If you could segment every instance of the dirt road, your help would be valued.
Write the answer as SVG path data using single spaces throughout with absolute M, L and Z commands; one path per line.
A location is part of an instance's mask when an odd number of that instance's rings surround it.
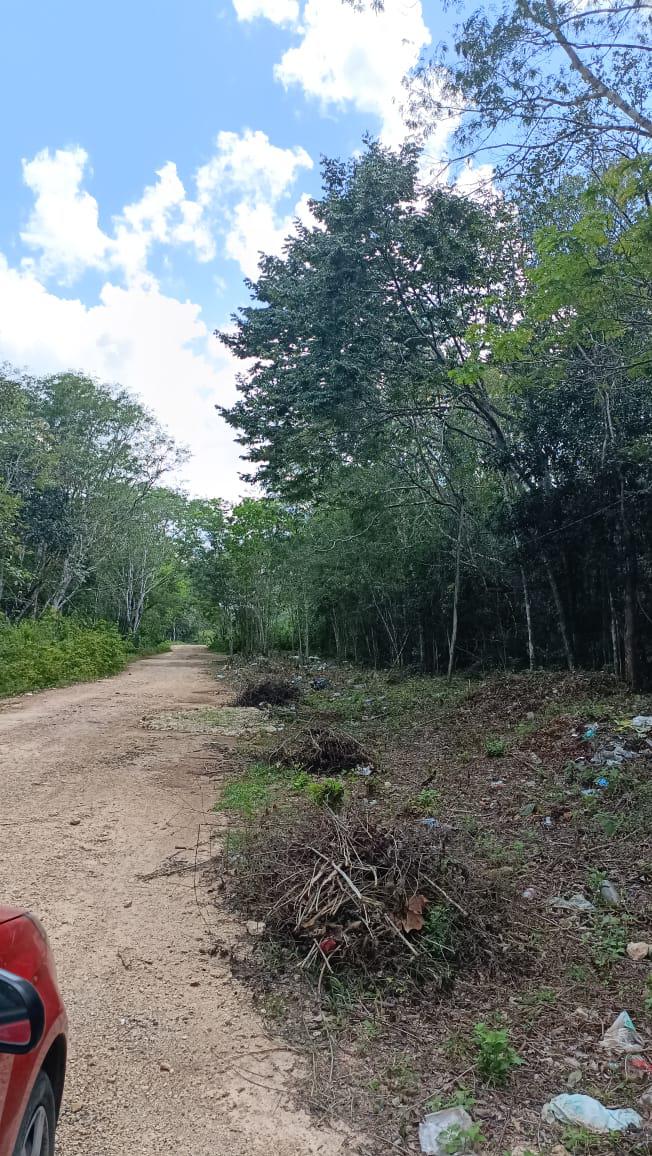
M 313 1153 L 331 1156 L 349 1151 L 345 1138 L 327 1131 L 293 1108 L 290 1096 L 300 1060 L 264 1034 L 247 992 L 231 975 L 227 959 L 207 954 L 212 942 L 232 943 L 242 933 L 229 915 L 215 907 L 196 871 L 142 878 L 158 871 L 170 856 L 190 865 L 206 859 L 219 833 L 219 820 L 211 811 L 217 783 L 207 772 L 208 737 L 145 729 L 142 719 L 161 711 L 217 702 L 220 684 L 212 677 L 210 656 L 200 647 L 178 646 L 169 654 L 135 663 L 123 674 L 101 682 L 40 693 L 0 704 L 1 900 L 33 908 L 49 929 L 71 1022 L 71 1057 L 58 1148 L 58 1156 L 155 1156 L 306 1156 Z

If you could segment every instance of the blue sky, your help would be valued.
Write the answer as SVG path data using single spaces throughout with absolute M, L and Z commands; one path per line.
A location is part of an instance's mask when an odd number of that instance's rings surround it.
M 432 0 L 387 0 L 385 16 L 357 13 L 333 0 L 119 0 L 106 7 L 82 0 L 25 0 L 1 6 L 0 51 L 5 101 L 0 162 L 0 359 L 40 373 L 75 368 L 121 384 L 140 396 L 193 455 L 183 474 L 192 493 L 233 498 L 243 491 L 233 434 L 215 414 L 214 405 L 234 398 L 235 364 L 211 334 L 246 297 L 242 276 L 255 274 L 257 250 L 278 251 L 295 215 L 307 213 L 306 197 L 319 192 L 319 155 L 351 155 L 367 130 L 396 145 L 406 133 L 400 111 L 401 76 L 443 33 L 441 7 Z M 434 152 L 444 147 L 446 128 L 430 144 Z

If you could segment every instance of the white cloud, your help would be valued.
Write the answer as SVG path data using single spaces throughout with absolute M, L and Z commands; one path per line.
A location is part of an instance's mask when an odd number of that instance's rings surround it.
M 405 137 L 407 128 L 400 108 L 405 96 L 402 82 L 405 76 L 417 63 L 421 52 L 431 41 L 431 34 L 424 23 L 421 0 L 390 0 L 380 14 L 368 9 L 359 12 L 337 0 L 307 0 L 297 30 L 301 42 L 287 50 L 275 69 L 275 76 L 288 88 L 298 84 L 309 97 L 317 98 L 324 106 L 353 107 L 359 112 L 371 114 L 380 120 L 380 136 L 387 145 L 398 145 Z
M 313 169 L 313 160 L 302 147 L 281 148 L 272 144 L 266 134 L 259 131 L 246 130 L 241 134 L 222 132 L 217 136 L 215 156 L 197 171 L 196 177 L 198 202 L 211 214 L 218 217 L 223 234 L 226 255 L 236 261 L 246 276 L 254 278 L 257 272 L 259 253 L 280 254 L 284 239 L 292 230 L 293 217 L 303 206 L 302 199 L 291 213 L 281 207 L 301 171 Z
M 111 240 L 99 227 L 99 212 L 97 200 L 81 188 L 88 162 L 88 155 L 82 148 L 76 147 L 50 153 L 47 149 L 40 152 L 30 161 L 23 161 L 23 175 L 25 183 L 34 192 L 35 204 L 20 238 L 29 248 L 40 251 L 40 268 L 47 275 L 61 273 L 66 281 L 71 281 L 87 268 L 99 268 L 105 265 Z
M 209 332 L 198 305 L 163 295 L 158 288 L 126 287 L 104 284 L 97 305 L 87 306 L 80 300 L 61 298 L 49 291 L 30 270 L 12 269 L 0 253 L 0 358 L 38 373 L 80 369 L 108 382 L 118 382 L 139 397 L 153 410 L 179 443 L 190 444 L 194 456 L 181 472 L 193 493 L 234 498 L 245 489 L 236 476 L 242 467 L 232 432 L 214 410 L 215 403 L 228 404 L 235 399 L 236 362 Z
M 245 275 L 255 277 L 259 250 L 277 254 L 293 222 L 288 206 L 282 207 L 301 171 L 312 169 L 313 161 L 303 147 L 276 147 L 263 132 L 246 129 L 243 133 L 221 132 L 216 139 L 214 156 L 195 173 L 196 199 L 190 198 L 173 162 L 168 161 L 156 172 L 156 181 L 147 187 L 138 200 L 128 205 L 112 220 L 110 232 L 101 229 L 98 201 L 82 186 L 89 172 L 89 157 L 81 147 L 43 151 L 22 165 L 25 182 L 34 194 L 34 205 L 20 239 L 33 254 L 23 260 L 23 268 L 43 278 L 56 278 L 60 283 L 71 284 L 88 269 L 117 274 L 129 285 L 155 289 L 157 283 L 147 268 L 153 246 L 186 246 L 200 262 L 216 257 L 216 236 L 222 235 L 225 255 L 237 261 Z
M 23 162 L 24 181 L 34 194 L 35 202 L 20 240 L 39 256 L 25 260 L 25 268 L 36 268 L 41 275 L 58 277 L 62 282 L 70 284 L 88 268 L 103 271 L 117 270 L 130 283 L 152 283 L 147 271 L 147 261 L 153 244 L 188 245 L 200 261 L 214 257 L 214 243 L 203 218 L 202 205 L 188 199 L 174 163 L 168 161 L 156 174 L 156 183 L 146 188 L 140 200 L 128 206 L 114 219 L 112 234 L 105 231 L 99 226 L 99 207 L 96 199 L 81 186 L 88 173 L 88 154 L 80 146 L 52 151 L 44 149 L 31 160 Z
M 220 132 L 216 140 L 216 154 L 210 161 L 199 169 L 196 175 L 198 198 L 202 204 L 210 202 L 218 193 L 221 198 L 231 192 L 242 193 L 251 198 L 277 201 L 288 192 L 301 169 L 312 169 L 314 163 L 306 150 L 298 146 L 291 148 L 281 148 L 272 144 L 265 133 L 248 129 L 241 134 L 230 132 Z
M 194 492 L 235 498 L 245 488 L 237 476 L 242 465 L 232 431 L 215 413 L 215 404 L 229 404 L 236 398 L 235 379 L 239 364 L 210 334 L 198 304 L 166 295 L 147 266 L 154 246 L 188 246 L 200 262 L 217 256 L 217 239 L 224 255 L 238 262 L 245 273 L 255 277 L 259 251 L 278 252 L 292 225 L 292 188 L 300 172 L 314 167 L 311 158 L 303 148 L 278 148 L 261 132 L 245 131 L 241 134 L 222 132 L 217 138 L 213 157 L 195 173 L 195 199 L 189 197 L 173 162 L 164 163 L 138 200 L 125 206 L 105 230 L 100 223 L 100 206 L 83 185 L 89 174 L 89 157 L 82 147 L 42 151 L 22 164 L 25 182 L 34 194 L 34 205 L 20 237 L 30 254 L 14 269 L 0 253 L 0 359 L 38 373 L 79 370 L 122 385 L 142 399 L 181 444 L 188 444 L 194 456 L 182 472 Z M 96 304 L 57 295 L 45 284 L 52 278 L 68 286 L 89 269 L 107 276 Z M 305 217 L 308 208 L 303 197 L 295 208 Z
M 299 15 L 299 0 L 233 0 L 234 7 L 239 20 L 248 21 L 263 17 L 276 24 L 283 24 L 296 22 Z

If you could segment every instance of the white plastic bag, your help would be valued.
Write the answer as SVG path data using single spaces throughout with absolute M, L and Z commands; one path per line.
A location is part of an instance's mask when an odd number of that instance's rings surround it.
M 617 1017 L 612 1025 L 608 1028 L 600 1042 L 600 1046 L 610 1053 L 617 1055 L 637 1054 L 643 1052 L 643 1040 L 639 1036 L 628 1012 L 622 1011 Z
M 428 1156 L 444 1156 L 445 1150 L 442 1143 L 458 1132 L 465 1132 L 473 1126 L 473 1120 L 467 1111 L 463 1108 L 455 1107 L 428 1114 L 420 1124 L 419 1129 L 419 1138 L 422 1152 Z M 464 1150 L 460 1144 L 460 1152 Z

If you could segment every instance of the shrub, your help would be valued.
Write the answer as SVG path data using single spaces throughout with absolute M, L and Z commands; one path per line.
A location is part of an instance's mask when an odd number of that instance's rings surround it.
M 491 739 L 486 741 L 485 746 L 485 752 L 488 758 L 501 758 L 505 756 L 507 749 L 507 745 L 504 739 Z
M 345 799 L 345 785 L 340 779 L 329 778 L 318 780 L 311 780 L 308 784 L 306 790 L 309 797 L 319 806 L 327 806 L 336 811 L 340 809 Z
M 22 622 L 16 625 L 0 624 L 0 695 L 11 695 L 37 689 L 103 677 L 116 673 L 125 667 L 127 654 L 124 642 L 115 628 L 105 623 L 89 624 L 56 615 L 48 615 L 41 619 Z
M 474 1039 L 478 1049 L 477 1062 L 478 1071 L 482 1078 L 488 1083 L 496 1085 L 503 1085 L 507 1080 L 513 1068 L 519 1065 L 523 1062 L 509 1043 L 509 1037 L 507 1029 L 491 1029 L 483 1023 L 477 1023 L 474 1028 Z

